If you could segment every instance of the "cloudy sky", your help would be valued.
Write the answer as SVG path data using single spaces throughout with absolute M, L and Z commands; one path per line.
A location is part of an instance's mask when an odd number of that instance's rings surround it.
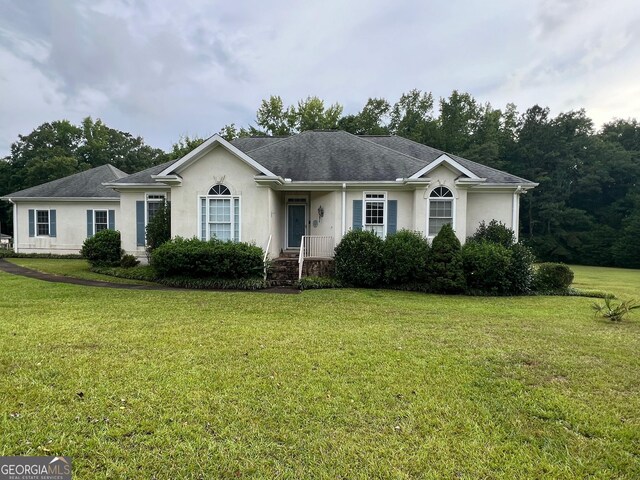
M 289 104 L 311 95 L 344 105 L 346 113 L 356 113 L 370 97 L 383 97 L 394 103 L 402 93 L 414 88 L 432 92 L 437 99 L 457 88 L 499 108 L 512 101 L 523 110 L 536 103 L 550 107 L 553 114 L 583 107 L 598 125 L 613 118 L 640 117 L 640 10 L 636 0 L 503 0 L 456 0 L 244 1 L 186 0 L 181 2 L 153 0 L 0 0 L 0 157 L 8 154 L 11 143 L 44 122 L 65 118 L 75 123 L 87 116 L 102 119 L 108 126 L 143 136 L 149 145 L 167 149 L 182 135 L 210 136 L 226 124 L 249 125 L 261 100 L 277 93 Z

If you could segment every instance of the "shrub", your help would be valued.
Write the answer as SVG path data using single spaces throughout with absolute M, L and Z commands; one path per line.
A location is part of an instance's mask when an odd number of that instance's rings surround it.
M 262 249 L 256 246 L 245 243 L 223 242 L 218 240 L 202 241 L 196 238 L 186 239 L 178 237 L 159 246 L 151 253 L 151 264 L 155 269 L 159 277 L 173 277 L 231 279 L 238 279 L 258 277 L 262 275 L 264 266 Z
M 298 281 L 297 285 L 300 290 L 316 289 L 320 289 L 341 288 L 342 286 L 339 280 L 331 277 L 325 277 L 312 276 L 308 277 L 303 277 Z
M 135 256 L 128 254 L 124 255 L 123 255 L 120 261 L 120 267 L 125 268 L 132 268 L 136 266 L 140 263 L 138 259 Z
M 462 249 L 463 264 L 466 282 L 469 292 L 474 293 L 501 294 L 507 294 L 511 292 L 511 281 L 509 277 L 509 273 L 511 269 L 512 253 L 508 248 L 500 244 L 485 241 L 467 243 Z
M 380 285 L 384 271 L 383 256 L 384 241 L 372 231 L 352 230 L 345 234 L 340 243 L 335 249 L 335 261 L 336 277 L 345 284 L 366 287 L 374 287 Z
M 120 232 L 115 230 L 105 229 L 86 239 L 80 252 L 83 257 L 87 259 L 92 266 L 118 266 L 123 253 L 121 246 L 121 239 Z
M 451 225 L 447 224 L 442 227 L 440 231 L 433 241 L 429 252 L 427 268 L 430 286 L 433 291 L 437 293 L 462 293 L 466 288 L 464 275 L 461 249 L 461 245 L 454 233 Z
M 541 263 L 536 267 L 533 279 L 533 288 L 538 292 L 546 292 L 565 291 L 571 284 L 574 277 L 574 273 L 567 265 L 559 263 Z
M 168 202 L 164 201 L 161 206 L 152 217 L 149 221 L 146 228 L 146 249 L 148 254 L 150 254 L 158 247 L 168 241 L 171 237 L 170 206 Z
M 507 273 L 510 283 L 510 294 L 520 295 L 530 293 L 532 285 L 534 273 L 534 267 L 535 257 L 530 248 L 520 243 L 515 243 L 510 247 L 511 255 L 511 263 Z
M 480 242 L 484 241 L 502 245 L 507 248 L 511 247 L 515 241 L 515 236 L 513 230 L 509 229 L 501 222 L 499 222 L 494 219 L 490 221 L 488 225 L 483 221 L 480 224 L 476 232 L 472 236 L 467 239 L 467 242 Z
M 384 243 L 383 251 L 384 271 L 384 279 L 385 283 L 394 285 L 418 282 L 423 282 L 426 278 L 426 267 L 429 248 L 428 242 L 421 234 L 407 230 L 401 230 L 394 234 L 388 235 Z
M 149 282 L 155 282 L 158 280 L 157 275 L 152 266 L 148 265 L 138 266 L 132 268 L 112 267 L 92 267 L 90 271 L 105 275 L 133 280 L 137 280 Z

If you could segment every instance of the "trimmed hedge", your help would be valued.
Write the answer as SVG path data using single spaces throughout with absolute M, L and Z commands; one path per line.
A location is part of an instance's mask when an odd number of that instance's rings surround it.
M 515 242 L 515 238 L 514 231 L 508 228 L 504 224 L 493 219 L 487 224 L 483 220 L 474 234 L 466 240 L 469 242 L 480 242 L 484 241 L 499 244 L 509 249 Z
M 121 247 L 121 239 L 120 232 L 115 230 L 105 229 L 86 239 L 80 252 L 83 257 L 93 266 L 118 266 L 124 252 Z
M 261 278 L 235 279 L 190 278 L 182 276 L 161 278 L 152 266 L 146 265 L 132 268 L 112 267 L 96 267 L 90 268 L 93 272 L 114 277 L 156 283 L 170 287 L 178 288 L 201 289 L 209 289 L 254 290 L 263 289 L 268 287 L 267 283 Z
M 63 254 L 41 253 L 17 253 L 12 250 L 0 249 L 0 258 L 32 258 L 55 259 L 83 259 L 82 255 L 78 254 Z
M 574 280 L 574 273 L 567 265 L 560 263 L 541 263 L 536 266 L 533 281 L 534 289 L 538 292 L 549 292 L 566 291 Z
M 340 281 L 332 277 L 323 277 L 312 276 L 301 278 L 297 283 L 298 288 L 303 291 L 303 290 L 316 289 L 321 289 L 342 288 L 343 286 Z
M 160 278 L 172 277 L 191 278 L 213 278 L 221 280 L 233 280 L 262 277 L 264 266 L 262 249 L 256 246 L 245 243 L 224 242 L 217 240 L 203 241 L 195 238 L 187 239 L 178 237 L 157 247 L 151 254 L 151 263 Z
M 383 250 L 384 242 L 380 237 L 371 231 L 357 230 L 349 230 L 344 236 L 339 244 L 335 249 L 335 262 L 336 276 L 342 283 L 359 287 L 374 287 L 379 286 L 382 280 L 384 271 L 383 256 Z
M 474 294 L 483 293 L 495 295 L 502 295 L 511 293 L 511 281 L 509 277 L 509 272 L 511 268 L 512 256 L 511 251 L 503 245 L 486 241 L 466 243 L 462 250 L 463 264 L 468 292 Z
M 429 246 L 427 240 L 420 233 L 407 230 L 401 230 L 396 233 L 388 235 L 384 242 L 383 251 L 384 275 L 384 282 L 389 285 L 393 285 L 413 283 L 423 283 L 426 279 L 426 269 L 429 250 Z

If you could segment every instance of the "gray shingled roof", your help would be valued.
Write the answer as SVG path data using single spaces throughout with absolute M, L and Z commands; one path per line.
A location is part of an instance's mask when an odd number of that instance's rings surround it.
M 142 183 L 153 184 L 157 184 L 153 178 L 152 180 L 152 175 L 157 175 L 165 169 L 174 163 L 175 163 L 180 159 L 175 159 L 168 162 L 158 165 L 149 168 L 136 173 L 132 174 L 120 179 L 112 183 L 125 184 L 137 184 Z
M 248 151 L 249 156 L 272 172 L 284 178 L 290 178 L 294 181 L 384 181 L 409 176 L 424 166 L 422 162 L 403 153 L 386 148 L 364 139 L 342 131 L 307 131 L 294 136 Z
M 445 154 L 469 170 L 480 178 L 486 178 L 488 183 L 534 183 L 530 181 L 505 172 L 472 161 L 410 140 L 399 136 L 362 136 L 366 139 L 380 145 L 399 151 L 423 161 L 423 168 L 443 154 Z
M 232 140 L 230 143 L 240 150 L 246 153 L 250 151 L 291 137 L 286 136 L 275 136 L 273 137 L 243 137 Z
M 60 198 L 110 198 L 119 197 L 119 194 L 110 188 L 101 184 L 120 179 L 127 176 L 127 174 L 109 164 L 101 166 L 36 186 L 9 194 L 3 196 L 2 198 L 9 198 L 13 199 L 26 198 L 39 198 L 43 197 Z
M 290 137 L 246 137 L 233 140 L 232 144 L 276 175 L 296 181 L 393 181 L 398 178 L 408 178 L 441 156 L 444 152 L 398 136 L 356 136 L 343 131 L 306 131 Z M 532 183 L 532 182 L 499 170 L 476 163 L 458 156 L 447 154 L 453 159 L 481 178 L 486 178 L 488 183 Z M 120 184 L 147 183 L 157 184 L 150 176 L 158 174 L 178 160 L 168 162 L 128 176 L 117 181 Z

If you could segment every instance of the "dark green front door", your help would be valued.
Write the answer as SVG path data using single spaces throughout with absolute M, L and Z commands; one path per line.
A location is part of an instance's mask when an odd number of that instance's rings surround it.
M 299 248 L 301 243 L 301 238 L 305 233 L 306 205 L 300 204 L 293 204 L 291 205 L 287 205 L 287 248 Z

